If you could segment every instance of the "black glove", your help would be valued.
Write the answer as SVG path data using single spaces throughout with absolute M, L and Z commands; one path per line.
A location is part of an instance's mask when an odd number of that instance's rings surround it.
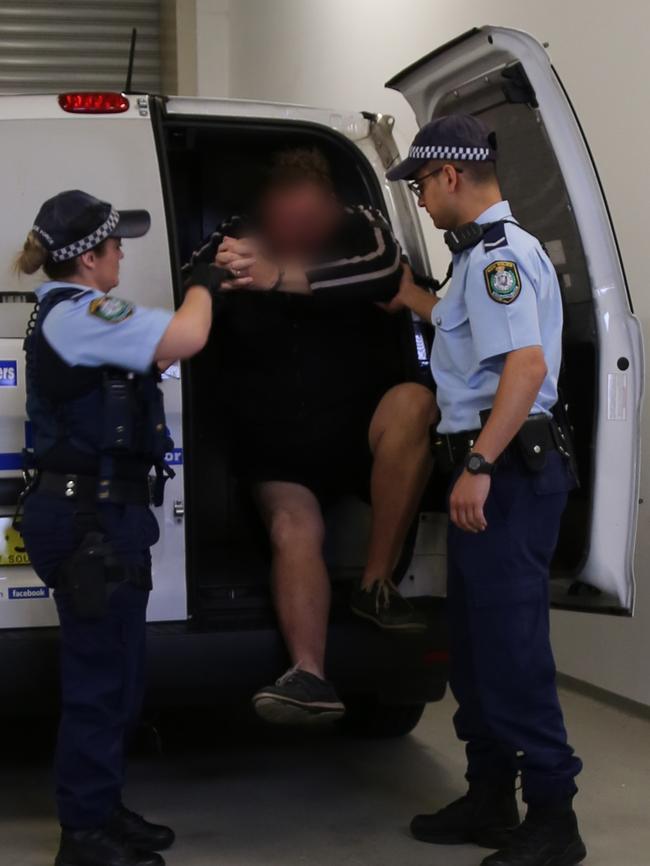
M 229 276 L 227 271 L 214 265 L 204 262 L 196 262 L 185 281 L 184 285 L 186 290 L 190 287 L 196 285 L 201 285 L 208 289 L 214 298 L 220 290 L 221 284 Z

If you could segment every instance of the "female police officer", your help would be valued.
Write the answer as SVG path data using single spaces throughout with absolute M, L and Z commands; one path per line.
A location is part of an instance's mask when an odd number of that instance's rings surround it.
M 453 280 L 445 297 L 437 301 L 404 276 L 396 304 L 408 306 L 437 327 L 430 361 L 442 416 L 434 453 L 453 470 L 448 543 L 448 599 L 451 633 L 451 686 L 459 705 L 455 720 L 457 735 L 467 743 L 469 793 L 437 814 L 417 816 L 410 827 L 417 838 L 434 843 L 474 842 L 501 849 L 484 860 L 485 866 L 574 866 L 586 856 L 571 804 L 581 763 L 569 746 L 557 694 L 549 631 L 548 592 L 549 568 L 568 491 L 573 486 L 566 441 L 553 416 L 561 358 L 562 305 L 557 276 L 540 243 L 517 224 L 502 197 L 494 168 L 496 141 L 479 120 L 467 114 L 436 118 L 420 130 L 405 161 L 387 173 L 390 180 L 407 179 L 438 228 L 447 229 L 445 238 L 453 253 Z M 520 771 L 528 812 L 520 828 L 514 790 L 515 776 Z
M 41 208 L 15 266 L 29 275 L 42 268 L 49 279 L 36 289 L 38 304 L 26 338 L 28 410 L 33 432 L 33 462 L 38 475 L 26 499 L 22 531 L 35 571 L 53 589 L 61 626 L 62 712 L 55 763 L 57 803 L 62 832 L 56 866 L 161 866 L 163 859 L 153 852 L 170 846 L 175 838 L 171 829 L 151 824 L 122 805 L 125 737 L 139 710 L 142 695 L 146 608 L 151 581 L 150 546 L 158 540 L 159 530 L 150 508 L 149 471 L 155 464 L 158 482 L 153 489 L 154 502 L 161 503 L 165 452 L 169 449 L 158 377 L 166 359 L 189 358 L 207 342 L 212 317 L 211 274 L 206 270 L 191 282 L 178 312 L 144 308 L 108 295 L 118 281 L 122 238 L 143 236 L 150 227 L 147 211 L 121 211 L 81 191 L 66 191 L 47 201 Z

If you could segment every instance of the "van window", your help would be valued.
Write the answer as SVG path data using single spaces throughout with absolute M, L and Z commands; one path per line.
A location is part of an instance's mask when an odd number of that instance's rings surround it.
M 560 383 L 562 401 L 568 406 L 569 419 L 573 428 L 581 487 L 572 493 L 564 517 L 554 567 L 554 576 L 566 576 L 577 571 L 587 556 L 591 517 L 597 390 L 598 350 L 595 315 L 586 258 L 562 175 L 539 113 L 524 104 L 505 100 L 501 80 L 476 86 L 461 96 L 451 93 L 442 100 L 435 112 L 441 114 L 465 112 L 480 116 L 497 135 L 500 170 L 499 177 L 504 196 L 509 200 L 514 214 L 521 225 L 543 242 L 558 273 L 564 303 L 563 366 Z

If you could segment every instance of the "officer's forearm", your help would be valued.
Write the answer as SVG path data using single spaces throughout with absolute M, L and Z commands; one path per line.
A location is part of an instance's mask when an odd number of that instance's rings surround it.
M 398 299 L 421 318 L 426 321 L 431 322 L 432 312 L 439 299 L 435 295 L 428 292 L 416 284 L 410 281 L 402 285 Z
M 157 347 L 154 356 L 155 361 L 171 358 L 186 359 L 198 353 L 206 344 L 209 336 L 212 320 L 212 297 L 209 290 L 203 286 L 196 285 L 188 288 L 183 302 L 175 314 Z
M 537 346 L 513 351 L 507 355 L 491 414 L 473 449 L 483 455 L 488 462 L 494 462 L 511 442 L 527 418 L 546 376 L 547 370 L 542 348 Z

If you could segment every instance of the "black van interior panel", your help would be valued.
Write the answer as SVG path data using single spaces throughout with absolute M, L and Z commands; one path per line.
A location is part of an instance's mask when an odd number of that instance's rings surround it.
M 187 365 L 184 394 L 186 427 L 184 432 L 188 533 L 188 551 L 190 608 L 195 616 L 227 618 L 229 610 L 239 623 L 249 615 L 252 622 L 269 613 L 269 547 L 265 531 L 248 490 L 232 470 L 221 419 L 220 348 L 218 321 L 210 342 L 202 354 Z M 163 131 L 180 262 L 188 261 L 192 251 L 227 217 L 248 212 L 274 152 L 290 147 L 318 147 L 330 162 L 335 188 L 345 203 L 370 203 L 386 211 L 377 179 L 362 153 L 342 136 L 322 127 L 302 123 L 277 125 L 236 120 L 172 119 L 164 121 Z M 326 557 L 334 582 L 334 613 L 345 614 L 349 579 L 359 574 L 364 562 L 369 523 L 369 507 L 358 499 L 334 505 L 325 515 L 327 528 Z M 395 318 L 395 340 L 385 350 L 399 354 L 407 378 L 421 378 L 411 318 L 402 314 Z

